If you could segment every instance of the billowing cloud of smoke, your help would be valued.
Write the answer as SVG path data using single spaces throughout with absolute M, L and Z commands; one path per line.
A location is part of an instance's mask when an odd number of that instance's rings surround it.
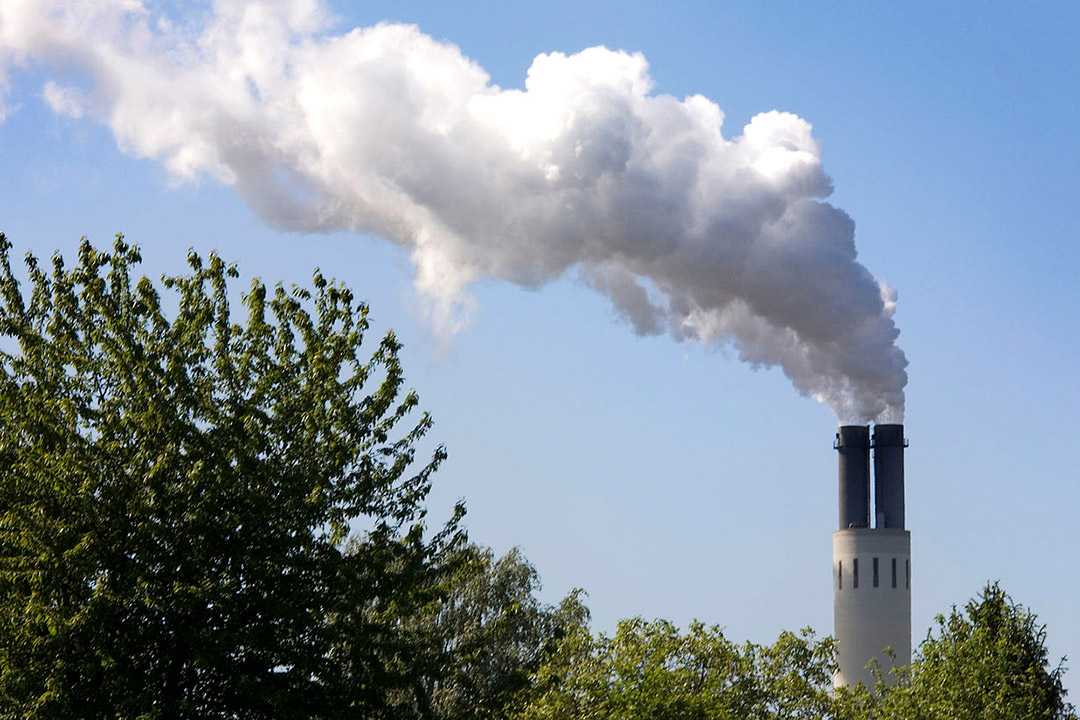
M 781 367 L 799 391 L 829 404 L 841 420 L 901 419 L 906 358 L 896 344 L 895 295 L 856 261 L 853 221 L 840 210 L 820 200 L 832 191 L 807 121 L 776 111 L 759 114 L 734 138 L 723 137 L 720 107 L 700 95 L 678 99 L 653 93 L 645 58 L 596 47 L 568 56 L 558 53 L 537 56 L 522 90 L 502 90 L 454 46 L 433 40 L 412 26 L 384 24 L 334 35 L 319 0 L 218 1 L 197 21 L 168 19 L 135 0 L 0 0 L 0 83 L 21 63 L 40 63 L 56 72 L 42 92 L 53 111 L 107 123 L 123 151 L 159 161 L 179 180 L 209 176 L 233 187 L 267 224 L 299 232 L 344 229 L 376 233 L 410 250 L 418 289 L 428 302 L 434 326 L 452 334 L 468 319 L 471 283 L 489 276 L 532 288 L 574 271 L 606 297 L 639 334 L 661 333 L 734 348 L 746 363 Z

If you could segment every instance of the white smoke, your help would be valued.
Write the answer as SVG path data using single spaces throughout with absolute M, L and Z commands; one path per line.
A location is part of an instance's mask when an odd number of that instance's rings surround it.
M 33 63 L 53 69 L 42 95 L 55 112 L 105 122 L 123 151 L 159 161 L 179 180 L 210 176 L 233 187 L 266 223 L 292 231 L 347 229 L 375 233 L 409 249 L 435 327 L 453 333 L 468 319 L 470 284 L 489 276 L 532 288 L 577 271 L 641 334 L 668 332 L 676 338 L 732 346 L 749 364 L 781 367 L 799 391 L 829 404 L 841 420 L 901 420 L 906 359 L 896 344 L 895 295 L 856 261 L 853 221 L 840 210 L 819 200 L 832 192 L 810 124 L 795 115 L 772 111 L 755 116 L 736 138 L 722 136 L 722 110 L 706 97 L 654 95 L 644 56 L 594 46 L 574 55 L 540 54 L 529 69 L 524 90 L 502 90 L 455 46 L 431 39 L 413 26 L 386 24 L 332 35 L 327 11 L 317 0 L 217 1 L 196 21 L 171 19 L 136 0 L 0 0 L 0 82 L 21 64 Z

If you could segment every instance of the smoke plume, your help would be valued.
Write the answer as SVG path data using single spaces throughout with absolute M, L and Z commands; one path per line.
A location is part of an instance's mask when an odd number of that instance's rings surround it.
M 853 222 L 844 212 L 820 200 L 832 192 L 808 121 L 776 110 L 757 115 L 734 138 L 723 137 L 721 108 L 705 97 L 654 94 L 644 56 L 595 46 L 572 55 L 553 53 L 536 56 L 521 89 L 501 89 L 455 46 L 429 38 L 413 25 L 382 24 L 337 35 L 320 0 L 217 1 L 196 20 L 169 18 L 137 0 L 0 0 L 0 91 L 11 72 L 28 63 L 52 70 L 41 95 L 55 112 L 106 123 L 123 152 L 158 161 L 180 181 L 208 176 L 233 187 L 267 224 L 293 231 L 353 230 L 381 235 L 411 252 L 417 290 L 426 300 L 434 326 L 452 334 L 468 320 L 470 284 L 487 277 L 535 288 L 573 271 L 604 296 L 638 334 L 669 333 L 677 339 L 733 347 L 746 363 L 781 367 L 799 391 L 828 403 L 843 421 L 902 418 L 906 359 L 896 344 L 895 293 L 857 262 Z

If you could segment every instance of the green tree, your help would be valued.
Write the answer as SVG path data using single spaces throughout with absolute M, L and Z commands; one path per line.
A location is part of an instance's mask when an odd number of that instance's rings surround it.
M 698 720 L 815 719 L 835 717 L 832 693 L 832 640 L 817 640 L 809 630 L 798 635 L 784 632 L 773 646 L 732 643 L 719 629 L 694 622 L 684 634 L 668 621 L 645 622 L 639 618 L 620 622 L 614 637 L 592 636 L 584 626 L 578 626 L 560 642 L 558 648 L 537 674 L 534 687 L 522 696 L 517 717 L 521 720 Z
M 1064 669 L 1063 662 L 1051 667 L 1046 646 L 1046 630 L 1030 610 L 1016 603 L 995 583 L 990 583 L 960 611 L 954 606 L 947 616 L 939 615 L 912 663 L 891 687 L 879 683 L 875 693 L 855 693 L 856 716 L 863 718 L 891 718 L 910 720 L 952 720 L 956 718 L 975 720 L 1076 720 L 1075 708 L 1067 702 L 1062 680 Z
M 573 592 L 554 607 L 541 603 L 535 594 L 541 587 L 538 573 L 516 548 L 498 559 L 490 549 L 470 544 L 451 560 L 457 565 L 446 587 L 446 593 L 413 618 L 407 630 L 432 644 L 432 656 L 441 658 L 439 671 L 418 679 L 410 696 L 397 707 L 401 717 L 431 718 L 439 720 L 500 720 L 509 716 L 509 707 L 518 695 L 531 686 L 533 675 L 567 632 L 586 623 L 588 612 L 581 602 L 580 591 Z
M 257 280 L 241 298 L 247 317 L 238 325 L 230 314 L 229 281 L 238 273 L 216 256 L 189 255 L 190 274 L 163 279 L 165 302 L 151 280 L 132 276 L 140 253 L 118 236 L 111 252 L 100 252 L 84 241 L 72 268 L 57 254 L 48 273 L 28 254 L 29 292 L 25 297 L 9 263 L 10 243 L 0 234 L 0 716 L 36 718 L 281 718 L 394 717 L 393 699 L 443 670 L 431 643 L 401 629 L 445 595 L 464 541 L 457 512 L 437 533 L 425 532 L 423 503 L 444 450 L 416 464 L 416 445 L 431 425 L 414 392 L 403 393 L 398 340 L 387 332 L 368 355 L 361 347 L 369 311 L 348 289 L 315 273 L 312 289 L 267 288 Z
M 517 720 L 776 720 L 792 718 L 809 720 L 1077 720 L 1074 707 L 1065 701 L 1062 665 L 1050 666 L 1045 645 L 1046 631 L 1029 610 L 1013 602 L 995 582 L 961 610 L 937 618 L 936 629 L 930 632 L 911 665 L 901 670 L 891 685 L 880 681 L 875 688 L 832 688 L 835 646 L 831 639 L 817 640 L 809 630 L 801 634 L 783 633 L 774 645 L 737 644 L 725 638 L 720 628 L 694 623 L 684 633 L 669 622 L 634 619 L 621 622 L 614 636 L 594 635 L 583 625 L 573 626 L 539 668 L 532 684 L 517 698 Z

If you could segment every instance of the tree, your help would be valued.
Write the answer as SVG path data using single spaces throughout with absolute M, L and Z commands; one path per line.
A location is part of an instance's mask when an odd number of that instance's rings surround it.
M 594 635 L 582 624 L 572 627 L 536 672 L 532 685 L 517 698 L 516 720 L 776 720 L 793 718 L 812 720 L 1078 720 L 1073 707 L 1065 701 L 1062 664 L 1050 666 L 1045 646 L 1046 632 L 1030 611 L 1015 603 L 994 582 L 964 608 L 940 617 L 910 666 L 901 670 L 891 685 L 880 681 L 875 688 L 832 688 L 835 646 L 831 639 L 817 640 L 808 629 L 799 635 L 784 632 L 773 645 L 737 644 L 725 638 L 720 628 L 694 623 L 684 633 L 668 621 L 645 622 L 639 618 L 620 622 L 614 636 Z
M 693 623 L 684 634 L 668 621 L 646 622 L 638 618 L 620 622 L 613 637 L 591 635 L 585 626 L 578 626 L 561 641 L 557 650 L 538 672 L 533 689 L 523 694 L 517 717 L 521 720 L 574 720 L 597 717 L 612 720 L 743 720 L 835 718 L 832 695 L 833 645 L 830 639 L 818 641 L 808 629 L 801 634 L 783 633 L 773 646 L 739 645 L 727 639 L 720 628 Z
M 868 718 L 900 718 L 915 720 L 951 720 L 958 718 L 977 720 L 1076 720 L 1075 708 L 1067 702 L 1062 680 L 1064 669 L 1063 662 L 1051 667 L 1045 643 L 1047 630 L 1030 610 L 1016 603 L 995 583 L 990 583 L 960 611 L 954 606 L 948 616 L 939 615 L 912 663 L 891 687 L 879 682 L 875 695 L 868 692 L 856 693 L 857 716 Z
M 408 631 L 432 643 L 434 656 L 441 657 L 440 668 L 450 668 L 418 679 L 412 694 L 398 706 L 399 717 L 433 718 L 439 720 L 464 720 L 470 718 L 501 720 L 508 717 L 513 700 L 532 685 L 532 677 L 565 634 L 587 622 L 588 612 L 580 600 L 581 591 L 573 591 L 556 606 L 543 605 L 535 594 L 541 587 L 538 573 L 516 548 L 498 559 L 490 549 L 470 544 L 455 557 L 456 569 L 447 586 L 447 593 L 413 618 Z
M 163 278 L 164 301 L 153 281 L 132 277 L 140 252 L 118 236 L 111 252 L 100 252 L 84 240 L 72 269 L 57 254 L 48 273 L 28 254 L 29 294 L 24 296 L 9 262 L 10 243 L 0 234 L 0 716 L 37 718 L 286 718 L 393 717 L 391 698 L 441 670 L 429 644 L 402 630 L 414 617 L 444 596 L 462 547 L 461 508 L 435 534 L 425 530 L 423 502 L 444 452 L 440 446 L 427 461 L 415 463 L 416 446 L 431 425 L 414 392 L 403 393 L 398 340 L 387 332 L 368 358 L 361 346 L 368 323 L 368 308 L 316 270 L 312 289 L 267 288 L 256 279 L 241 299 L 247 318 L 238 325 L 230 313 L 229 282 L 238 272 L 218 257 L 189 254 L 190 275 Z

